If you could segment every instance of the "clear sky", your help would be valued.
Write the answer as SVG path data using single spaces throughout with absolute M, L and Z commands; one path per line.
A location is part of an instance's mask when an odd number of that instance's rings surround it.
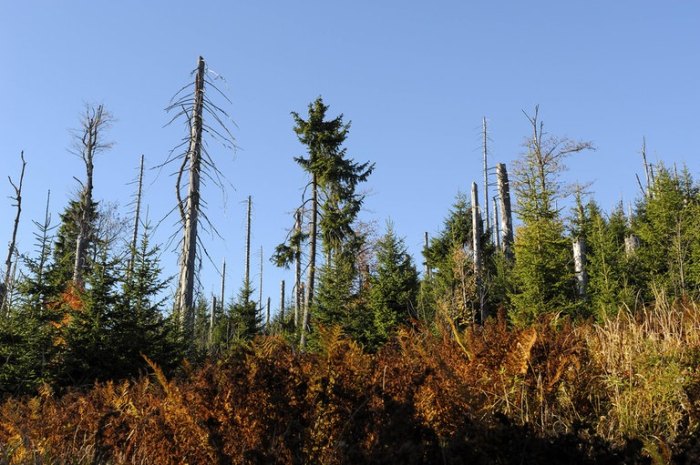
M 85 103 L 102 103 L 117 119 L 106 137 L 116 145 L 95 161 L 95 198 L 118 203 L 125 216 L 140 154 L 145 154 L 149 168 L 161 162 L 185 134 L 182 125 L 163 127 L 170 117 L 163 110 L 175 92 L 188 82 L 199 55 L 206 57 L 210 70 L 226 78 L 218 83 L 233 103 L 225 106 L 236 125 L 230 126 L 240 148 L 235 154 L 212 143 L 210 150 L 231 184 L 225 195 L 209 189 L 209 213 L 224 238 L 205 237 L 215 262 L 229 262 L 228 290 L 237 289 L 242 281 L 245 197 L 254 196 L 253 250 L 265 249 L 265 295 L 277 302 L 279 280 L 293 281 L 292 273 L 275 270 L 267 260 L 275 245 L 283 240 L 306 179 L 291 157 L 305 153 L 293 132 L 290 110 L 305 114 L 307 104 L 321 94 L 333 115 L 343 113 L 352 126 L 347 145 L 349 157 L 376 162 L 376 170 L 365 187 L 368 192 L 363 220 L 376 221 L 380 234 L 389 217 L 419 263 L 423 232 L 437 233 L 458 191 L 468 192 L 471 181 L 481 181 L 480 120 L 488 118 L 492 162 L 510 162 L 519 155 L 530 128 L 522 110 L 530 112 L 537 103 L 548 133 L 593 142 L 598 150 L 570 158 L 566 181 L 591 182 L 595 197 L 606 210 L 621 200 L 630 201 L 639 193 L 634 173 L 642 173 L 639 150 L 645 135 L 650 161 L 685 164 L 699 177 L 700 157 L 697 141 L 700 100 L 700 3 L 693 1 L 437 1 L 385 0 L 342 2 L 328 0 L 268 1 L 20 1 L 0 0 L 0 88 L 3 92 L 0 131 L 0 198 L 12 194 L 6 175 L 17 176 L 21 149 L 28 161 L 19 247 L 22 252 L 31 251 L 33 221 L 41 218 L 47 189 L 51 189 L 54 223 L 77 188 L 75 177 L 83 178 L 82 162 L 67 151 Z M 147 171 L 145 199 L 154 222 L 174 206 L 174 179 L 166 172 Z M 14 212 L 8 199 L 0 202 L 0 244 L 9 242 Z M 207 294 L 219 287 L 212 264 L 204 263 L 203 284 Z M 156 239 L 162 242 L 174 231 L 174 217 L 161 224 Z M 177 256 L 169 251 L 162 256 L 165 269 L 174 274 Z

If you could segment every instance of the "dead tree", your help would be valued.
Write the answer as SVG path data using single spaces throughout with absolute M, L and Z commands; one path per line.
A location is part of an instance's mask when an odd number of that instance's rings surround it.
M 20 157 L 22 164 L 19 180 L 16 185 L 8 175 L 8 179 L 14 191 L 14 196 L 10 198 L 15 202 L 13 206 L 17 208 L 13 226 L 13 231 L 9 245 L 7 258 L 5 262 L 6 269 L 3 282 L 0 285 L 0 314 L 5 314 L 9 313 L 9 296 L 12 291 L 13 262 L 13 258 L 16 254 L 16 241 L 22 209 L 22 189 L 26 166 L 26 162 L 22 150 Z
M 251 227 L 252 205 L 252 197 L 248 195 L 247 202 L 246 229 L 245 258 L 244 279 L 244 287 L 246 290 L 244 297 L 244 304 L 247 304 L 249 300 L 249 292 L 251 288 L 250 273 L 251 242 Z
M 263 263 L 264 259 L 263 258 L 263 248 L 261 245 L 260 250 L 260 258 L 259 281 L 259 292 L 258 305 L 261 312 L 263 309 Z
M 574 263 L 574 270 L 576 282 L 577 293 L 580 299 L 585 299 L 587 295 L 588 279 L 588 274 L 586 269 L 587 263 L 585 234 L 583 228 L 585 217 L 584 207 L 581 199 L 582 193 L 582 186 L 576 186 L 576 219 L 572 247 Z
M 510 190 L 508 174 L 505 163 L 499 163 L 497 166 L 497 177 L 498 197 L 500 202 L 501 228 L 501 249 L 506 257 L 511 261 L 513 257 L 513 229 Z
M 176 172 L 176 194 L 177 204 L 175 208 L 179 213 L 180 229 L 182 233 L 177 292 L 175 298 L 175 310 L 178 314 L 181 328 L 187 341 L 192 341 L 194 328 L 194 290 L 196 279 L 197 259 L 208 254 L 199 237 L 200 230 L 207 228 L 218 235 L 216 230 L 204 212 L 201 189 L 203 181 L 210 180 L 223 190 L 223 176 L 216 164 L 209 154 L 203 140 L 204 133 L 221 143 L 224 147 L 234 149 L 234 139 L 224 122 L 229 115 L 205 95 L 205 87 L 214 89 L 226 98 L 207 78 L 207 68 L 203 58 L 199 57 L 194 80 L 193 92 L 183 93 L 190 85 L 184 87 L 176 93 L 166 110 L 176 112 L 170 122 L 182 117 L 186 119 L 188 131 L 182 143 L 175 147 L 161 167 L 179 161 L 179 167 Z M 205 114 L 214 121 L 213 126 L 205 121 Z M 178 153 L 181 148 L 185 150 Z
M 482 250 L 481 238 L 482 232 L 482 227 L 478 195 L 478 189 L 477 184 L 473 182 L 471 188 L 472 231 L 473 270 L 475 279 L 477 295 L 479 299 L 479 313 L 475 320 L 484 323 L 486 315 L 485 311 L 483 287 Z
M 214 294 L 212 297 L 212 307 L 211 309 L 208 336 L 208 346 L 210 349 L 213 347 L 214 339 L 214 330 L 216 319 L 217 309 L 218 305 L 217 302 L 217 298 Z
M 81 183 L 82 188 L 79 201 L 79 212 L 77 220 L 78 233 L 76 243 L 72 281 L 74 285 L 80 289 L 83 285 L 83 272 L 86 265 L 88 244 L 93 233 L 92 227 L 94 158 L 97 154 L 111 147 L 111 143 L 102 142 L 102 132 L 111 125 L 112 118 L 102 104 L 95 107 L 87 106 L 81 122 L 81 128 L 75 135 L 73 153 L 80 157 L 84 163 L 86 171 L 85 183 Z
M 493 241 L 496 249 L 500 249 L 500 230 L 498 216 L 498 209 L 497 198 L 495 195 L 492 199 L 493 205 L 492 219 L 493 225 Z
M 184 229 L 176 304 L 181 320 L 181 325 L 186 333 L 192 332 L 194 324 L 194 310 L 193 303 L 195 279 L 195 268 L 197 241 L 198 216 L 200 211 L 200 188 L 202 164 L 201 157 L 203 122 L 205 61 L 200 56 L 195 82 L 195 92 L 192 113 L 189 117 L 190 121 L 190 133 L 189 146 L 185 160 L 189 165 L 187 169 L 189 175 L 188 192 L 185 200 L 178 199 L 181 219 Z M 179 181 L 183 178 L 179 176 L 177 194 L 180 195 Z
M 647 161 L 646 146 L 646 141 L 644 136 L 643 138 L 641 152 L 642 159 L 645 172 L 646 180 L 646 185 L 645 196 L 651 196 L 651 188 L 653 173 L 652 175 L 652 170 L 650 166 Z
M 280 319 L 283 323 L 284 322 L 285 310 L 285 282 L 286 281 L 282 280 L 280 286 Z
M 225 291 L 226 269 L 226 263 L 225 258 L 222 263 L 221 283 L 220 292 L 220 304 L 222 313 L 224 312 L 225 300 Z
M 426 232 L 424 232 L 424 253 L 423 251 L 425 261 L 424 262 L 424 271 L 426 279 L 430 279 L 432 276 L 430 265 L 428 261 L 427 254 L 428 249 L 429 245 L 429 234 L 426 230 Z
M 135 211 L 134 212 L 134 221 L 131 244 L 130 258 L 127 270 L 127 277 L 131 277 L 133 270 L 136 252 L 138 243 L 142 198 L 143 186 L 144 164 L 144 156 L 142 153 L 140 160 L 139 173 L 137 181 L 137 190 L 134 202 Z
M 301 252 L 301 244 L 298 244 L 294 251 L 295 271 L 295 298 L 294 321 L 295 330 L 299 325 L 299 313 L 301 309 L 304 295 L 303 288 L 303 284 L 301 280 L 302 273 Z M 295 234 L 300 238 L 302 234 L 302 210 L 298 209 L 295 215 Z
M 487 122 L 486 117 L 483 117 L 482 122 L 483 161 L 483 184 L 484 206 L 484 212 L 483 219 L 486 231 L 490 230 L 489 200 L 488 189 L 489 185 L 488 172 L 488 145 Z
M 306 333 L 309 329 L 310 309 L 314 295 L 316 264 L 318 229 L 318 185 L 317 174 L 313 172 L 311 186 L 312 196 L 311 201 L 312 207 L 309 228 L 309 255 L 308 274 L 306 292 L 304 301 L 302 322 L 300 330 L 300 348 L 304 351 L 306 344 Z

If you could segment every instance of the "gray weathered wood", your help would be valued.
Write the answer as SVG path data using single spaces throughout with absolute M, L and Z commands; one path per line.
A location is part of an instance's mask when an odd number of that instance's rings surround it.
M 11 198 L 15 203 L 16 211 L 11 238 L 8 249 L 8 254 L 5 263 L 6 268 L 4 278 L 0 286 L 0 314 L 6 314 L 10 311 L 9 298 L 13 285 L 12 281 L 13 271 L 17 267 L 13 266 L 13 258 L 16 254 L 16 241 L 22 209 L 22 194 L 23 182 L 27 163 L 25 160 L 23 150 L 20 155 L 22 165 L 19 180 L 16 185 L 8 175 L 8 179 L 15 193 Z
M 309 239 L 309 255 L 308 274 L 302 324 L 300 330 L 300 348 L 304 351 L 306 344 L 306 334 L 309 329 L 310 315 L 311 306 L 313 306 L 316 267 L 318 216 L 318 181 L 315 172 L 312 176 L 311 187 L 312 194 L 311 205 L 311 213 Z
M 178 202 L 184 231 L 182 246 L 176 303 L 176 308 L 179 314 L 181 327 L 185 334 L 186 339 L 191 339 L 194 328 L 194 308 L 193 304 L 195 279 L 198 219 L 200 211 L 200 189 L 202 162 L 202 143 L 205 72 L 205 62 L 203 58 L 199 57 L 195 80 L 194 98 L 192 112 L 189 118 L 190 132 L 187 152 L 179 178 L 184 174 L 185 162 L 189 164 L 187 168 L 189 178 L 187 195 L 184 202 Z M 176 191 L 179 198 L 179 181 Z
M 487 122 L 486 117 L 483 117 L 482 122 L 483 161 L 483 184 L 484 206 L 484 212 L 483 219 L 486 232 L 490 229 L 489 199 L 488 190 L 489 185 L 488 168 L 488 143 Z
M 587 294 L 588 278 L 586 267 L 586 247 L 585 238 L 579 236 L 574 239 L 572 244 L 574 263 L 574 269 L 576 280 L 578 297 L 585 298 Z
M 497 177 L 498 197 L 500 202 L 501 230 L 501 249 L 505 255 L 509 260 L 513 258 L 513 233 L 510 188 L 508 174 L 505 163 L 499 163 L 497 166 Z
M 473 181 L 471 188 L 472 231 L 473 270 L 475 279 L 477 293 L 479 300 L 479 313 L 475 317 L 475 321 L 481 322 L 485 321 L 486 316 L 482 288 L 483 275 L 482 264 L 482 246 L 481 242 L 482 228 L 482 223 L 479 204 L 478 193 L 478 185 Z
M 284 322 L 285 312 L 285 282 L 286 281 L 282 280 L 280 286 L 280 319 L 283 323 Z

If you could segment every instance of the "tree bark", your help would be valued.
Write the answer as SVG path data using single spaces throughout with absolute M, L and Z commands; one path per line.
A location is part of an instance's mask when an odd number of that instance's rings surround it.
M 506 165 L 500 162 L 497 166 L 497 184 L 500 203 L 501 227 L 501 249 L 508 260 L 513 260 L 513 233 L 511 203 L 509 181 Z
M 179 313 L 181 326 L 187 340 L 191 339 L 194 328 L 194 309 L 193 302 L 194 292 L 198 218 L 200 209 L 200 187 L 203 118 L 205 62 L 203 58 L 199 57 L 198 66 L 196 74 L 193 109 L 190 119 L 190 131 L 189 144 L 186 159 L 189 163 L 189 177 L 188 192 L 182 219 L 184 230 L 183 247 L 180 262 L 180 269 L 176 308 Z
M 73 282 L 76 287 L 83 288 L 83 272 L 85 267 L 89 237 L 91 233 L 91 220 L 90 216 L 93 200 L 93 187 L 94 157 L 100 148 L 99 139 L 102 127 L 107 124 L 108 116 L 105 112 L 103 106 L 99 105 L 96 109 L 88 109 L 83 122 L 83 132 L 79 144 L 81 151 L 80 155 L 85 165 L 86 171 L 86 178 L 80 198 L 80 217 L 78 221 L 78 234 L 76 240 L 76 245 L 73 272 Z
M 137 250 L 140 219 L 141 206 L 143 182 L 144 168 L 144 155 L 142 154 L 140 158 L 140 163 L 139 174 L 137 184 L 137 190 L 133 230 L 132 234 L 130 258 L 127 270 L 127 277 L 130 278 L 133 272 L 136 250 Z
M 252 197 L 248 195 L 247 204 L 246 236 L 245 251 L 245 258 L 244 281 L 245 294 L 244 297 L 244 304 L 247 304 L 249 300 L 249 293 L 251 288 L 250 273 L 251 242 L 251 223 L 252 201 Z
M 16 241 L 22 209 L 22 189 L 26 166 L 23 150 L 20 155 L 22 166 L 19 180 L 16 186 L 9 176 L 7 177 L 15 192 L 15 196 L 11 199 L 15 201 L 16 213 L 13 225 L 13 230 L 8 250 L 8 254 L 5 263 L 6 267 L 4 279 L 0 286 L 0 314 L 7 314 L 10 310 L 8 302 L 9 302 L 8 296 L 10 295 L 12 286 L 11 282 L 13 273 L 13 257 L 16 251 Z
M 573 242 L 574 269 L 576 278 L 578 297 L 585 298 L 587 294 L 588 276 L 586 269 L 586 246 L 584 238 L 579 236 Z
M 316 265 L 317 241 L 318 199 L 318 187 L 316 174 L 313 174 L 311 186 L 312 188 L 311 211 L 309 255 L 309 264 L 307 286 L 304 306 L 303 319 L 300 338 L 300 348 L 304 351 L 306 344 L 306 333 L 309 329 L 310 315 L 310 310 L 313 303 Z
M 487 232 L 490 228 L 489 201 L 488 189 L 489 185 L 488 172 L 488 145 L 487 124 L 486 117 L 483 117 L 482 122 L 483 151 L 483 178 L 484 210 L 483 220 L 485 225 L 485 229 Z
M 284 322 L 285 308 L 285 282 L 286 281 L 282 280 L 280 286 L 280 310 L 281 322 Z
M 493 228 L 493 241 L 496 249 L 500 249 L 500 242 L 501 244 L 500 236 L 500 232 L 498 216 L 498 206 L 496 197 L 492 198 L 493 206 L 492 218 Z
M 304 295 L 302 287 L 303 287 L 301 279 L 302 274 L 301 263 L 301 243 L 299 243 L 295 252 L 295 297 L 294 320 L 294 327 L 299 328 L 299 318 L 302 307 L 303 297 Z M 301 234 L 302 214 L 301 209 L 298 209 L 295 215 L 295 234 Z
M 472 231 L 473 265 L 477 295 L 479 299 L 479 313 L 475 321 L 483 323 L 486 317 L 486 310 L 484 304 L 484 298 L 482 290 L 483 279 L 482 272 L 482 253 L 481 242 L 482 228 L 481 217 L 479 209 L 478 190 L 477 184 L 473 182 L 471 188 Z

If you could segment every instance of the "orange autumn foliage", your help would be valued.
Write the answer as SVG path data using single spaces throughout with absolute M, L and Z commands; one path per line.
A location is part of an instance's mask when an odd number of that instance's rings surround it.
M 597 436 L 591 422 L 605 401 L 601 395 L 600 373 L 591 359 L 586 339 L 591 333 L 569 325 L 544 322 L 526 330 L 510 329 L 501 321 L 465 332 L 459 345 L 450 337 L 404 329 L 377 354 L 368 354 L 334 328 L 322 330 L 320 352 L 302 354 L 278 336 L 261 337 L 223 361 L 213 361 L 170 379 L 150 361 L 152 373 L 137 380 L 97 384 L 91 390 L 56 395 L 47 386 L 34 398 L 6 400 L 0 407 L 0 463 L 78 463 L 221 464 L 504 463 L 644 463 L 641 444 Z

